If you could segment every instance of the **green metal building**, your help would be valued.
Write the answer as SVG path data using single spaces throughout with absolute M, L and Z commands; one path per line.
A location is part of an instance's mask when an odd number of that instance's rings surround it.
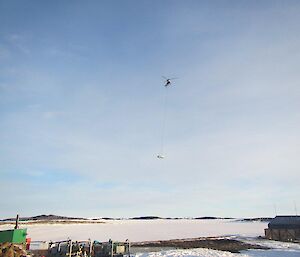
M 12 230 L 8 230 L 0 231 L 0 243 L 4 243 L 7 242 L 11 243 L 20 244 L 26 243 L 26 241 L 27 229 L 14 229 Z

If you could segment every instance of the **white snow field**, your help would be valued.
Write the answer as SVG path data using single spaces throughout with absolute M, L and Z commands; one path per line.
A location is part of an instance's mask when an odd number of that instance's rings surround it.
M 267 228 L 267 223 L 257 222 L 237 222 L 233 220 L 203 220 L 182 219 L 178 220 L 109 220 L 104 223 L 86 224 L 44 224 L 26 225 L 27 231 L 29 236 L 33 241 L 37 240 L 54 241 L 63 240 L 70 238 L 77 240 L 82 240 L 91 238 L 93 240 L 106 241 L 110 239 L 121 241 L 128 239 L 131 241 L 145 241 L 189 238 L 215 236 L 237 235 L 245 237 L 255 237 L 264 235 L 264 228 Z M 7 229 L 9 226 L 0 226 L 0 229 Z
M 264 245 L 273 248 L 270 250 L 249 250 L 239 254 L 202 248 L 185 250 L 175 250 L 147 253 L 138 253 L 134 255 L 137 257 L 175 257 L 181 256 L 190 257 L 196 256 L 211 257 L 270 257 L 300 257 L 300 244 L 277 242 L 266 240 L 261 240 L 256 237 L 264 235 L 264 229 L 268 224 L 264 222 L 240 222 L 233 220 L 201 220 L 181 219 L 179 220 L 109 220 L 104 223 L 86 224 L 40 224 L 21 226 L 27 228 L 28 236 L 32 238 L 32 241 L 54 241 L 65 240 L 69 238 L 76 240 L 85 240 L 89 239 L 101 241 L 106 241 L 110 239 L 117 241 L 123 241 L 127 239 L 133 242 L 142 241 L 147 241 L 203 237 L 232 237 L 246 242 Z M 2 225 L 0 230 L 11 229 L 12 226 Z

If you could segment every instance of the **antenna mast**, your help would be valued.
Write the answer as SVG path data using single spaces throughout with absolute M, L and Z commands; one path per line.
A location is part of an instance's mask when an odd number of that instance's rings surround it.
M 294 201 L 294 207 L 296 216 L 298 216 L 297 211 L 297 206 L 295 200 Z

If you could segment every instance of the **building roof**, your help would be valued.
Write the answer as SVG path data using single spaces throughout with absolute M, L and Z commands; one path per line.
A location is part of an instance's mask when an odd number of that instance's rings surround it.
M 273 219 L 272 219 L 268 225 L 269 228 L 278 229 L 300 229 L 300 216 L 277 216 Z

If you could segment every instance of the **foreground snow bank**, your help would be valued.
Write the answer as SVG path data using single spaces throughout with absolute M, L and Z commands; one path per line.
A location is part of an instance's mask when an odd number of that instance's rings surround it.
M 200 249 L 184 250 L 174 250 L 158 252 L 136 254 L 135 257 L 185 257 L 234 257 L 238 257 L 236 256 L 243 257 L 248 257 L 248 255 L 240 254 L 236 254 L 228 252 L 212 250 L 208 249 L 198 248 Z
M 299 257 L 300 255 L 300 251 L 294 250 L 286 250 L 280 249 L 282 250 L 275 249 L 264 251 L 266 250 L 254 250 L 246 251 L 243 253 L 233 253 L 221 251 L 212 250 L 208 249 L 193 249 L 189 250 L 174 250 L 158 252 L 136 254 L 135 257 Z

